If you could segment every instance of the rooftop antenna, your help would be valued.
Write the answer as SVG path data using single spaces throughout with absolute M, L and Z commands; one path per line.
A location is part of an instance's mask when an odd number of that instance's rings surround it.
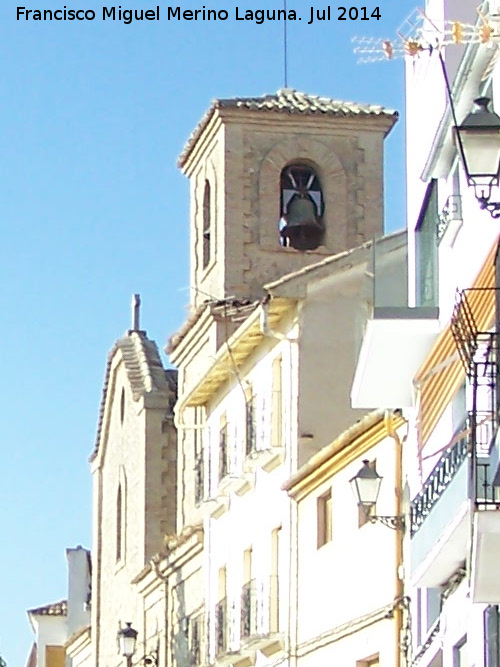
M 458 21 L 433 21 L 421 9 L 417 8 L 408 16 L 397 31 L 397 39 L 383 39 L 372 37 L 355 37 L 353 41 L 355 45 L 354 51 L 358 57 L 358 62 L 363 63 L 375 62 L 387 59 L 403 58 L 407 56 L 417 58 L 425 52 L 431 54 L 436 51 L 440 52 L 444 46 L 456 44 L 485 44 L 496 48 L 500 42 L 500 15 L 498 11 L 485 13 L 480 5 L 477 10 L 478 19 L 475 25 Z
M 288 62 L 287 51 L 288 47 L 287 34 L 287 0 L 283 0 L 283 7 L 285 12 L 285 16 L 283 24 L 283 49 L 284 71 L 284 87 L 287 88 L 288 86 Z
M 132 331 L 140 331 L 140 311 L 141 299 L 139 294 L 133 294 L 132 301 Z

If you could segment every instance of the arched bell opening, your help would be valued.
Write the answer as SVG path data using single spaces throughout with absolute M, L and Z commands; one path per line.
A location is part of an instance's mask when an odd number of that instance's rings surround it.
M 302 251 L 315 249 L 322 244 L 325 231 L 322 219 L 324 211 L 324 201 L 319 179 L 314 169 L 310 165 L 302 164 L 291 164 L 284 168 L 281 174 L 281 215 L 279 232 L 281 245 Z

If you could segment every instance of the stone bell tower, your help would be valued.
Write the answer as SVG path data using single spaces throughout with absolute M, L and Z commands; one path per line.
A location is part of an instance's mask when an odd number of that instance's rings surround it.
M 383 141 L 397 119 L 397 113 L 378 106 L 357 104 L 304 94 L 291 89 L 283 89 L 274 94 L 261 97 L 215 100 L 193 133 L 179 159 L 179 166 L 190 179 L 191 214 L 190 303 L 194 307 L 210 299 L 220 300 L 230 296 L 240 299 L 256 299 L 263 295 L 263 285 L 288 273 L 360 244 L 383 231 Z

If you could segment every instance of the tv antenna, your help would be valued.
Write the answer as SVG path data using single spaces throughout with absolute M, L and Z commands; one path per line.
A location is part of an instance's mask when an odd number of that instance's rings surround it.
M 458 21 L 435 21 L 430 19 L 424 11 L 418 8 L 413 10 L 396 32 L 397 39 L 384 39 L 372 37 L 354 37 L 353 41 L 355 45 L 354 51 L 360 63 L 368 63 L 407 57 L 419 57 L 423 52 L 431 53 L 451 44 L 484 44 L 497 48 L 500 43 L 500 8 L 494 12 L 484 13 L 479 6 L 477 10 L 478 20 L 475 25 Z

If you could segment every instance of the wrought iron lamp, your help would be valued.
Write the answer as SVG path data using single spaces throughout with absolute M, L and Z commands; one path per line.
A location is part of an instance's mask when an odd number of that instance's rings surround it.
M 364 460 L 363 465 L 356 475 L 350 481 L 351 487 L 358 504 L 365 513 L 369 521 L 373 523 L 379 522 L 386 526 L 396 530 L 404 528 L 404 516 L 384 516 L 371 514 L 371 510 L 375 505 L 377 501 L 380 489 L 382 478 L 373 467 L 371 467 L 368 460 Z
M 132 626 L 132 622 L 126 622 L 124 627 L 120 628 L 117 634 L 118 645 L 119 653 L 127 659 L 127 667 L 131 667 L 132 663 L 132 658 L 135 653 L 138 633 Z M 154 649 L 151 653 L 142 657 L 141 661 L 143 665 L 151 665 L 157 667 L 158 663 L 158 653 Z
M 490 202 L 492 188 L 498 186 L 500 181 L 500 117 L 488 108 L 491 101 L 488 97 L 480 97 L 474 101 L 476 108 L 468 114 L 460 125 L 454 124 L 454 136 L 458 151 L 467 177 L 468 185 L 473 187 L 476 198 L 481 208 L 488 210 L 494 219 L 500 217 L 500 202 Z

